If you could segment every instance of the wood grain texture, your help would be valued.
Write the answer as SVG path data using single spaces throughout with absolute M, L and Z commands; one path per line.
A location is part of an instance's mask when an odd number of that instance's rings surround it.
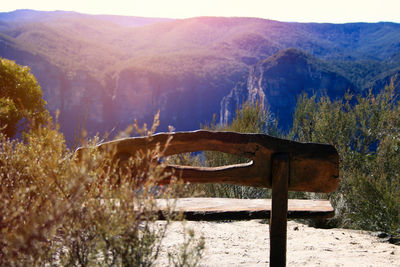
M 270 199 L 243 199 L 221 198 L 181 198 L 176 200 L 157 199 L 157 206 L 160 213 L 160 219 L 162 219 L 162 211 L 165 210 L 169 203 L 175 207 L 176 212 L 182 212 L 185 216 L 187 220 L 199 221 L 202 220 L 206 221 L 219 220 L 239 220 L 262 219 L 270 218 L 272 204 Z M 334 209 L 328 200 L 306 200 L 288 199 L 288 218 L 329 218 L 334 216 Z
M 286 252 L 287 230 L 288 193 L 289 169 L 289 158 L 288 154 L 283 153 L 273 154 L 272 161 L 272 205 L 269 229 L 270 227 L 270 266 L 286 266 Z
M 117 140 L 100 144 L 98 148 L 102 150 L 114 151 L 114 157 L 125 159 L 127 155 L 134 155 L 139 150 L 153 149 L 159 144 L 162 148 L 170 140 L 165 152 L 165 156 L 182 153 L 208 150 L 228 153 L 245 157 L 249 159 L 251 163 L 211 168 L 206 168 L 182 166 L 169 166 L 168 170 L 174 170 L 175 174 L 187 182 L 196 183 L 224 183 L 271 188 L 271 158 L 274 153 L 288 153 L 290 162 L 290 173 L 289 190 L 294 191 L 325 192 L 332 192 L 338 187 L 339 159 L 337 152 L 333 146 L 329 145 L 310 143 L 302 143 L 276 138 L 263 134 L 246 134 L 230 132 L 214 132 L 202 130 L 190 132 L 162 133 L 147 137 L 136 137 Z M 85 148 L 79 148 L 77 154 L 81 150 Z M 168 183 L 167 179 L 162 183 Z

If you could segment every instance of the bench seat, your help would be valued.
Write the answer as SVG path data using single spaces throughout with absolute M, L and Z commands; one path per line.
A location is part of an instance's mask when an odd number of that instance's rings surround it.
M 295 191 L 329 193 L 337 189 L 339 180 L 339 156 L 336 150 L 331 144 L 301 143 L 277 138 L 262 134 L 246 134 L 230 132 L 215 132 L 201 130 L 192 132 L 162 133 L 144 137 L 127 138 L 99 144 L 97 148 L 101 151 L 111 152 L 112 159 L 122 170 L 126 167 L 125 163 L 129 158 L 137 156 L 140 152 L 144 155 L 149 151 L 163 149 L 162 157 L 188 152 L 207 151 L 217 151 L 235 155 L 249 159 L 247 163 L 236 164 L 216 167 L 200 167 L 172 165 L 165 166 L 166 177 L 158 182 L 162 185 L 167 184 L 179 177 L 184 183 L 216 184 L 228 184 L 266 188 L 271 188 L 272 199 L 241 199 L 205 198 L 186 198 L 178 199 L 175 207 L 176 212 L 182 212 L 187 220 L 234 220 L 270 218 L 270 266 L 286 266 L 287 218 L 326 218 L 334 216 L 334 210 L 328 200 L 296 200 L 288 199 L 288 191 Z M 159 199 L 156 207 L 158 211 L 159 219 L 163 219 L 163 213 L 169 208 L 167 200 Z M 85 148 L 81 148 L 76 151 L 79 159 Z
M 186 220 L 196 221 L 229 220 L 238 220 L 261 219 L 270 218 L 271 208 L 271 199 L 243 199 L 221 198 L 181 198 L 176 200 L 175 207 L 177 212 L 182 212 Z M 288 209 L 287 218 L 329 218 L 334 216 L 334 209 L 328 200 L 316 200 L 288 199 Z M 163 199 L 157 199 L 157 206 L 160 211 L 159 214 L 159 219 L 163 219 L 162 210 L 165 210 L 167 206 L 167 200 Z

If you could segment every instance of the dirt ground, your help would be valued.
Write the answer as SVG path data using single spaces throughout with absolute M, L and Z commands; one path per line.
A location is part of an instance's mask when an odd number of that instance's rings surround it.
M 287 266 L 386 266 L 400 266 L 400 247 L 389 243 L 385 242 L 365 231 L 341 229 L 318 229 L 289 220 L 288 225 Z M 268 225 L 259 220 L 224 222 L 185 222 L 185 228 L 193 229 L 197 236 L 204 236 L 206 246 L 200 266 L 269 266 L 269 252 Z M 183 222 L 173 222 L 163 242 L 162 255 L 156 266 L 168 266 L 167 252 L 178 253 L 178 248 L 183 241 Z

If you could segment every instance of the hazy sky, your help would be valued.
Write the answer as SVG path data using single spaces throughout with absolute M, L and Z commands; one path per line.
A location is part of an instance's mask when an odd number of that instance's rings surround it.
M 0 12 L 11 11 L 17 9 L 58 10 L 66 10 L 94 14 L 109 14 L 153 17 L 184 18 L 198 16 L 229 16 L 258 17 L 283 21 L 314 22 L 331 22 L 335 23 L 352 22 L 372 22 L 385 21 L 400 22 L 400 0 L 65 0 L 2 0 L 0 7 Z

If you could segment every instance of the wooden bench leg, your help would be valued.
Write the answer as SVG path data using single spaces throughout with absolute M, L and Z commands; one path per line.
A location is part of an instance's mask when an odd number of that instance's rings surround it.
M 282 153 L 273 155 L 272 164 L 272 206 L 270 220 L 270 266 L 286 266 L 286 252 L 287 230 L 287 221 L 288 199 L 289 164 L 289 158 L 287 154 L 280 154 Z

